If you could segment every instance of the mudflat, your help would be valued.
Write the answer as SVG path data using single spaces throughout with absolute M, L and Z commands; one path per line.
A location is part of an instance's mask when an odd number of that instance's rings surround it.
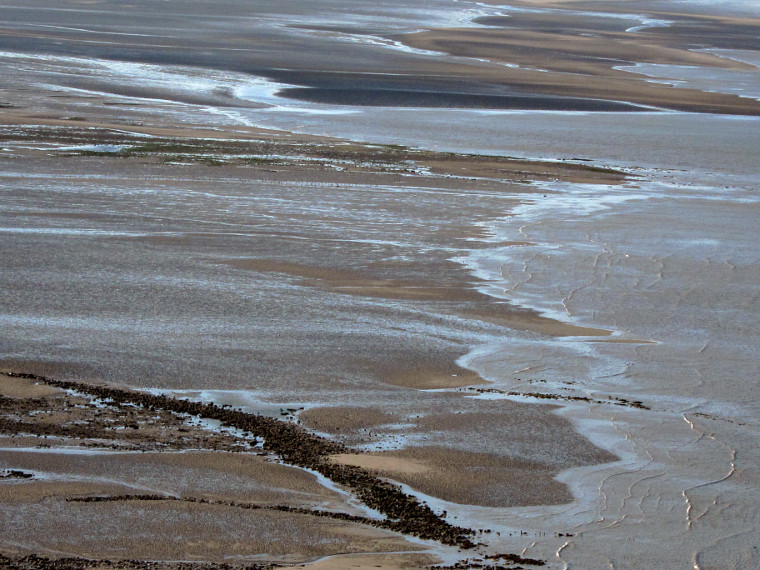
M 136 0 L 128 5 L 32 0 L 0 9 L 0 81 L 0 249 L 0 504 L 0 565 L 19 568 L 263 568 L 284 565 L 324 568 L 523 567 L 753 567 L 757 557 L 748 529 L 757 528 L 754 389 L 756 353 L 756 147 L 758 19 L 733 8 L 659 2 L 428 2 L 423 11 L 405 1 L 305 3 L 225 0 L 224 6 Z
M 504 318 L 567 335 L 562 323 L 496 300 L 476 290 L 478 281 L 462 276 L 447 258 L 459 242 L 466 247 L 484 236 L 478 227 L 439 206 L 468 199 L 476 217 L 489 215 L 486 200 L 510 203 L 537 192 L 524 177 L 623 183 L 624 174 L 595 166 L 447 154 L 253 130 L 230 137 L 212 137 L 201 127 L 163 129 L 24 118 L 13 112 L 5 115 L 5 161 L 66 181 L 61 189 L 96 180 L 91 206 L 67 205 L 68 189 L 39 211 L 18 210 L 9 217 L 12 224 L 101 226 L 104 238 L 130 254 L 117 263 L 140 267 L 147 251 L 174 259 L 188 258 L 203 271 L 220 272 L 255 287 L 289 287 L 301 299 L 292 307 L 342 304 L 352 298 L 362 307 L 382 303 L 381 322 L 398 323 L 394 312 L 415 324 L 419 311 L 428 312 L 430 322 L 452 320 L 454 336 L 509 327 Z M 9 374 L 2 380 L 4 489 L 2 495 L 8 524 L 17 529 L 5 554 L 18 564 L 29 552 L 54 564 L 59 554 L 99 561 L 128 558 L 169 562 L 178 558 L 199 563 L 233 563 L 236 559 L 265 564 L 293 564 L 349 552 L 396 552 L 367 560 L 414 568 L 441 559 L 403 538 L 408 531 L 395 522 L 376 523 L 345 494 L 328 489 L 313 474 L 273 462 L 279 455 L 260 448 L 262 439 L 244 431 L 229 432 L 195 418 L 145 405 L 138 394 L 125 405 L 61 389 L 39 377 Z M 379 352 L 366 351 L 367 338 L 338 335 L 333 342 L 359 344 L 343 354 L 345 364 L 379 386 L 378 408 L 354 408 L 348 414 L 320 405 L 245 404 L 255 413 L 297 423 L 351 446 L 376 443 L 400 433 L 388 423 L 416 424 L 413 434 L 444 433 L 448 448 L 409 448 L 411 460 L 437 472 L 433 479 L 355 462 L 339 465 L 327 460 L 325 469 L 356 469 L 371 482 L 387 477 L 445 500 L 486 505 L 552 503 L 569 499 L 564 486 L 552 480 L 559 467 L 613 459 L 578 436 L 547 408 L 537 415 L 528 405 L 512 403 L 515 431 L 527 420 L 547 440 L 571 437 L 575 451 L 566 448 L 546 463 L 526 460 L 526 441 L 498 454 L 465 452 L 460 448 L 494 419 L 466 394 L 429 394 L 423 390 L 486 385 L 481 377 L 456 363 L 462 343 L 445 340 L 435 347 L 409 345 L 403 336 L 389 345 L 384 335 Z M 368 190 L 375 194 L 379 210 L 405 212 L 398 198 L 421 192 L 432 200 L 428 206 L 418 201 L 413 211 L 433 222 L 409 224 L 405 239 L 429 241 L 433 248 L 425 260 L 376 257 L 357 240 L 357 252 L 292 248 L 300 233 L 315 245 L 345 242 L 347 235 L 323 233 L 323 215 L 304 208 L 275 212 L 299 186 L 341 206 L 349 216 Z M 272 381 L 283 389 L 281 361 L 292 361 L 291 380 L 310 381 L 316 395 L 329 398 L 346 384 L 322 380 L 337 363 L 334 353 L 310 360 L 287 354 L 310 346 L 281 346 L 281 334 L 275 328 L 267 363 L 241 350 L 227 353 L 234 367 L 271 366 Z M 248 189 L 239 193 L 240 207 L 204 211 L 215 227 L 193 221 L 200 211 L 181 194 L 224 198 L 219 192 L 221 179 L 230 187 L 269 188 L 262 219 L 283 218 L 277 225 L 241 223 L 240 213 L 250 211 Z M 187 365 L 180 385 L 166 376 L 162 387 L 170 392 L 182 385 L 200 395 L 211 377 L 233 372 L 210 354 L 206 346 L 188 359 L 169 350 L 165 360 Z M 5 369 L 102 382 L 94 366 L 29 356 L 4 360 Z M 127 352 L 123 369 L 138 387 L 161 387 L 161 380 L 142 366 L 142 350 Z M 163 220 L 155 216 L 167 194 L 145 203 L 156 183 L 180 192 L 172 213 Z M 183 320 L 188 306 L 219 303 L 213 288 L 194 300 L 178 298 L 176 318 Z M 348 222 L 360 232 L 388 240 L 381 222 L 370 217 Z M 126 313 L 150 314 L 139 295 L 115 298 Z M 128 187 L 109 198 L 98 190 L 107 180 Z M 470 408 L 467 425 L 450 420 L 448 410 Z M 440 425 L 414 419 L 423 408 L 442 418 Z M 403 394 L 404 403 L 389 417 L 382 400 L 395 401 Z M 440 540 L 471 546 L 470 529 L 461 529 L 462 538 Z M 101 240 L 71 245 L 85 254 Z M 59 294 L 80 296 L 82 291 L 64 285 Z M 261 325 L 273 326 L 266 311 L 255 317 Z M 89 538 L 67 546 L 68 537 L 81 534 Z M 22 528 L 12 525 L 15 516 L 29 519 Z M 450 523 L 436 517 L 421 528 Z M 47 301 L 33 293 L 26 304 Z M 435 539 L 437 531 L 425 530 L 421 536 Z M 142 524 L 128 524 L 139 513 Z M 339 563 L 362 564 L 353 557 Z M 512 476 L 492 477 L 506 469 Z

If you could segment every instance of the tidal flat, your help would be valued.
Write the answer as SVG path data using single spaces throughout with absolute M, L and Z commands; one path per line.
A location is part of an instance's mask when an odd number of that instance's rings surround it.
M 35 303 L 71 305 L 40 341 L 47 344 L 56 336 L 79 337 L 90 362 L 70 360 L 17 336 L 19 357 L 4 359 L 4 459 L 30 476 L 23 495 L 9 494 L 8 527 L 28 516 L 37 521 L 12 540 L 27 546 L 10 552 L 44 554 L 60 550 L 68 535 L 82 533 L 121 506 L 119 517 L 131 517 L 133 504 L 152 511 L 147 517 L 163 529 L 140 550 L 122 548 L 135 528 L 70 547 L 66 554 L 99 560 L 135 554 L 147 560 L 172 560 L 181 555 L 183 542 L 215 530 L 205 521 L 172 536 L 171 526 L 228 517 L 228 509 L 266 520 L 239 522 L 242 531 L 258 535 L 263 524 L 269 538 L 251 542 L 234 535 L 185 552 L 186 559 L 223 564 L 233 558 L 286 565 L 347 552 L 417 552 L 413 566 L 438 561 L 429 544 L 393 543 L 361 527 L 382 527 L 404 535 L 472 548 L 480 528 L 440 533 L 433 528 L 459 528 L 427 510 L 430 521 L 403 528 L 396 512 L 368 519 L 362 509 L 376 510 L 385 499 L 370 499 L 361 485 L 352 491 L 343 470 L 356 470 L 371 481 L 374 470 L 331 462 L 329 456 L 347 453 L 339 432 L 311 459 L 294 463 L 317 488 L 320 475 L 358 496 L 359 504 L 317 509 L 301 491 L 292 490 L 294 501 L 252 503 L 249 488 L 264 485 L 268 477 L 251 464 L 235 468 L 249 475 L 249 487 L 236 496 L 211 484 L 221 477 L 230 484 L 227 462 L 254 455 L 261 467 L 291 460 L 270 446 L 275 438 L 245 428 L 238 435 L 202 430 L 149 403 L 137 391 L 116 406 L 107 395 L 82 400 L 86 386 L 123 385 L 193 401 L 203 408 L 207 389 L 220 393 L 219 405 L 236 407 L 279 425 L 294 422 L 310 429 L 311 420 L 337 400 L 356 404 L 361 421 L 372 428 L 372 408 L 393 410 L 399 424 L 430 414 L 443 419 L 434 427 L 427 418 L 408 434 L 422 439 L 437 431 L 438 451 L 426 459 L 436 470 L 446 465 L 469 437 L 485 450 L 490 444 L 482 428 L 498 416 L 506 429 L 520 433 L 530 423 L 530 439 L 515 437 L 513 453 L 483 451 L 459 467 L 461 484 L 483 491 L 484 504 L 510 505 L 568 501 L 571 495 L 552 477 L 569 465 L 590 465 L 616 458 L 587 442 L 564 420 L 524 404 L 498 405 L 498 413 L 462 392 L 445 391 L 487 382 L 457 363 L 472 339 L 494 337 L 510 322 L 513 328 L 560 334 L 608 334 L 569 325 L 477 292 L 474 280 L 446 258 L 477 246 L 483 232 L 458 216 L 466 206 L 477 219 L 537 191 L 524 178 L 622 184 L 627 177 L 619 171 L 582 165 L 435 152 L 256 131 L 233 139 L 201 137 L 205 131 L 189 129 L 184 137 L 120 129 L 76 123 L 13 127 L 2 140 L 14 163 L 24 156 L 25 171 L 4 171 L 17 201 L 4 232 L 20 240 L 17 263 L 25 263 L 20 251 L 31 246 L 40 255 L 27 270 L 47 272 L 61 262 L 101 276 L 68 273 L 65 281 L 25 277 L 15 280 L 19 315 Z M 273 517 L 309 518 L 319 521 L 274 547 Z M 105 450 L 104 461 L 127 465 L 152 479 L 139 482 L 116 471 L 103 483 L 97 449 Z M 366 436 L 363 444 L 388 445 L 388 436 L 339 420 L 337 430 Z M 206 490 L 170 489 L 179 471 L 182 479 L 207 479 Z M 43 525 L 70 518 L 82 527 L 58 535 Z M 61 511 L 24 515 L 43 496 Z M 420 346 L 411 340 L 426 328 L 440 331 L 440 338 Z M 519 465 L 528 484 L 517 487 L 505 468 Z M 153 462 L 180 453 L 172 475 Z M 335 519 L 361 528 L 334 537 Z M 73 467 L 71 448 L 87 450 L 85 465 Z M 50 382 L 76 394 L 72 399 L 45 388 Z M 122 380 L 98 372 L 100 359 Z M 536 459 L 529 449 L 543 440 L 542 458 Z M 161 349 L 152 328 L 163 320 Z M 334 547 L 317 551 L 306 545 L 328 542 Z M 463 413 L 470 422 L 443 421 Z M 269 493 L 289 494 L 283 482 Z M 71 387 L 54 379 L 83 379 Z M 489 461 L 493 477 L 478 474 Z M 65 255 L 57 251 L 61 238 L 68 242 Z M 202 471 L 202 464 L 211 462 L 214 476 Z
M 760 259 L 758 255 L 759 14 L 740 0 L 719 3 L 524 1 L 505 4 L 435 0 L 422 8 L 403 2 L 257 3 L 225 0 L 223 11 L 204 4 L 59 1 L 0 7 L 0 196 L 0 535 L 0 564 L 12 568 L 546 568 L 751 568 L 758 565 L 758 369 Z

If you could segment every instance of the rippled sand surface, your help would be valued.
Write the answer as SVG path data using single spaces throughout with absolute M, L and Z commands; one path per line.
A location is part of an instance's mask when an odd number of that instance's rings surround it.
M 447 563 L 508 552 L 547 562 L 549 568 L 755 568 L 759 563 L 758 365 L 760 257 L 757 150 L 760 146 L 757 8 L 745 2 L 657 3 L 520 2 L 507 5 L 439 0 L 421 7 L 404 2 L 257 3 L 225 1 L 223 11 L 207 4 L 61 2 L 0 6 L 0 193 L 0 366 L 12 370 L 152 390 L 282 418 L 350 446 L 352 452 L 335 459 L 398 481 L 454 524 L 488 530 L 476 554 L 436 545 L 432 551 Z M 47 464 L 6 433 L 0 468 L 26 470 L 67 483 L 30 516 L 43 529 L 78 479 L 123 463 L 125 457 L 82 459 L 68 465 L 55 448 Z M 0 553 L 121 555 L 97 536 L 74 547 L 23 531 L 24 511 L 16 504 L 12 540 L 0 541 Z M 379 531 L 306 529 L 309 543 L 330 541 L 354 552 L 421 551 L 433 548 Z M 178 546 L 165 556 L 145 543 L 144 559 L 225 561 L 224 549 Z M 430 557 L 375 555 L 333 562 L 420 568 Z M 137 463 L 156 488 L 164 472 L 181 473 L 181 460 L 150 457 Z M 301 548 L 296 540 L 279 559 L 303 563 L 336 550 Z M 47 398 L 45 390 L 6 385 L 4 398 Z M 265 540 L 256 555 L 236 545 L 237 560 L 276 560 Z M 134 486 L 134 476 L 115 473 L 109 485 Z M 319 480 L 308 480 L 309 502 L 320 501 Z M 4 477 L 2 488 L 43 484 Z M 178 514 L 157 512 L 167 532 Z M 219 515 L 202 515 L 220 529 Z

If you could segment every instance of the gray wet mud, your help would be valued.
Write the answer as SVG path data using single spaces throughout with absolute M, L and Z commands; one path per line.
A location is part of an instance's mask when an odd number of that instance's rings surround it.
M 519 552 L 558 568 L 749 568 L 757 566 L 757 456 L 758 240 L 757 99 L 756 24 L 748 2 L 678 4 L 636 3 L 636 14 L 603 5 L 496 6 L 440 0 L 423 8 L 405 3 L 325 2 L 319 4 L 226 2 L 224 13 L 207 4 L 58 2 L 3 6 L 0 171 L 0 310 L 2 368 L 108 383 L 240 407 L 301 424 L 325 436 L 383 457 L 406 448 L 404 460 L 441 462 L 437 446 L 541 472 L 534 485 L 505 486 L 485 503 L 433 480 L 405 488 L 462 526 L 493 529 L 486 552 Z M 436 162 L 387 156 L 389 148 L 374 145 L 348 158 L 343 152 L 268 148 L 261 126 L 300 134 L 304 143 L 344 148 L 346 141 L 314 142 L 313 135 L 472 153 L 550 158 L 556 163 L 622 169 L 629 180 L 585 179 L 512 165 L 476 170 Z M 652 57 L 606 58 L 603 50 L 564 60 L 544 49 L 541 63 L 497 38 L 510 24 L 530 33 L 567 35 L 574 50 L 589 36 L 659 49 Z M 575 73 L 597 88 L 617 88 L 604 102 L 610 111 L 646 104 L 647 111 L 598 113 L 596 95 L 570 99 L 582 105 L 567 112 L 568 91 L 541 112 L 535 106 L 555 85 L 572 86 Z M 480 31 L 496 44 L 481 54 L 479 41 L 455 42 Z M 741 77 L 747 86 L 723 86 L 714 77 Z M 26 472 L 4 455 L 3 473 Z M 4 475 L 1 485 L 24 485 L 25 477 Z M 412 34 L 431 29 L 440 33 L 426 43 Z M 417 107 L 391 105 L 401 95 Z M 223 146 L 215 138 L 247 140 Z

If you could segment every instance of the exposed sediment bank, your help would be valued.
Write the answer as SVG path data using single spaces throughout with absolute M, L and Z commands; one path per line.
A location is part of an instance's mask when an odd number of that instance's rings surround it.
M 346 451 L 344 447 L 311 434 L 292 424 L 235 410 L 222 408 L 213 404 L 185 401 L 163 396 L 134 392 L 122 389 L 71 382 L 21 374 L 17 376 L 31 379 L 66 390 L 71 390 L 117 404 L 135 404 L 149 409 L 190 415 L 206 419 L 216 420 L 263 440 L 263 449 L 275 454 L 288 464 L 317 471 L 334 482 L 350 488 L 364 504 L 384 514 L 388 518 L 383 521 L 366 520 L 362 522 L 416 536 L 470 549 L 475 545 L 469 537 L 474 531 L 451 525 L 413 498 L 402 493 L 397 487 L 381 481 L 358 467 L 337 465 L 327 460 L 328 456 Z M 31 425 L 2 425 L 4 432 L 30 433 Z M 95 434 L 83 430 L 82 437 L 91 437 Z M 64 429 L 63 437 L 72 435 Z
M 660 36 L 648 34 L 635 35 L 582 29 L 550 29 L 543 31 L 515 29 L 524 16 L 499 20 L 495 18 L 484 20 L 491 27 L 427 31 L 399 36 L 399 40 L 416 48 L 443 51 L 454 56 L 502 64 L 498 71 L 486 69 L 480 73 L 485 77 L 502 84 L 511 92 L 540 94 L 545 97 L 520 99 L 521 104 L 513 103 L 514 108 L 541 108 L 550 97 L 564 97 L 586 102 L 586 106 L 567 106 L 566 110 L 611 111 L 666 109 L 702 113 L 715 113 L 757 116 L 760 112 L 760 102 L 730 94 L 709 92 L 696 89 L 678 88 L 652 81 L 638 74 L 615 69 L 627 62 L 644 62 L 664 65 L 713 67 L 718 69 L 753 70 L 752 66 L 713 55 L 691 51 L 690 38 L 684 38 L 682 47 L 672 47 L 672 35 L 665 36 L 657 46 Z M 558 111 L 563 109 L 559 98 L 555 104 Z M 627 108 L 619 102 L 632 103 Z M 491 107 L 500 108 L 495 101 Z M 462 106 L 467 101 L 463 95 Z M 754 29 L 760 28 L 760 21 Z
M 256 518 L 240 524 L 267 524 L 276 529 L 279 524 L 302 525 L 310 518 L 351 526 L 341 531 L 352 547 L 402 550 L 416 547 L 381 536 L 356 534 L 356 525 L 382 529 L 471 550 L 488 529 L 474 530 L 455 525 L 381 477 L 387 476 L 434 495 L 459 502 L 490 504 L 489 494 L 498 489 L 511 489 L 512 499 L 495 498 L 496 504 L 521 503 L 534 492 L 514 482 L 525 474 L 525 485 L 534 486 L 545 466 L 523 464 L 445 449 L 411 449 L 383 455 L 354 455 L 345 445 L 310 434 L 295 424 L 222 406 L 82 382 L 62 381 L 32 374 L 5 372 L 2 376 L 0 403 L 5 417 L 0 425 L 5 442 L 3 461 L 20 467 L 7 475 L 31 485 L 0 488 L 0 499 L 12 509 L 29 502 L 64 500 L 59 517 L 80 516 L 85 522 L 97 512 L 118 519 L 135 508 L 153 513 L 154 523 L 189 512 L 205 521 L 199 529 L 215 532 L 212 520 L 223 513 L 249 513 Z M 97 552 L 109 552 L 106 544 L 90 551 L 89 560 L 29 557 L 21 543 L 6 556 L 7 563 L 20 569 L 74 567 L 175 568 L 166 562 L 111 561 L 97 557 Z M 288 465 L 316 472 L 351 492 L 362 504 L 384 516 L 368 516 L 349 510 L 302 471 L 288 472 Z M 309 541 L 309 534 L 330 536 L 338 530 L 322 523 L 300 529 L 293 539 Z M 359 424 L 341 423 L 351 429 L 390 421 L 389 414 L 369 415 L 358 412 Z M 432 555 L 417 553 L 394 561 L 415 567 L 433 564 Z M 562 485 L 553 483 L 559 493 L 551 499 L 546 493 L 552 472 L 546 471 L 547 481 L 540 484 L 541 501 L 567 501 Z M 137 558 L 155 556 L 149 541 L 131 552 Z M 507 561 L 541 566 L 540 560 L 505 554 Z M 286 465 L 261 463 L 256 455 L 275 456 Z M 283 542 L 283 554 L 269 553 L 269 559 L 287 561 L 288 542 Z M 197 427 L 199 420 L 219 422 L 219 429 Z M 215 548 L 205 547 L 204 560 L 215 558 Z M 317 554 L 316 550 L 302 546 L 300 555 Z M 145 475 L 133 480 L 124 474 L 143 471 Z M 118 468 L 123 474 L 112 478 L 107 473 Z M 139 456 L 124 456 L 131 450 L 143 451 Z M 496 472 L 507 479 L 501 482 L 492 479 Z M 439 418 L 440 423 L 450 425 L 453 418 Z M 223 485 L 217 482 L 220 473 L 226 473 Z M 168 544 L 161 547 L 168 553 L 176 547 Z M 494 468 L 484 474 L 483 468 L 492 463 Z M 206 568 L 199 562 L 186 568 Z M 266 563 L 245 568 L 269 568 Z M 32 537 L 32 542 L 42 544 L 40 537 Z M 66 509 L 83 512 L 63 514 Z
M 105 9 L 102 3 L 30 0 L 0 7 L 0 167 L 3 267 L 0 277 L 0 367 L 126 393 L 121 403 L 23 378 L 4 376 L 0 487 L 3 564 L 29 567 L 313 564 L 317 568 L 366 567 L 548 567 L 757 568 L 757 438 L 757 210 L 758 20 L 750 2 L 585 1 L 479 2 L 432 0 L 422 8 L 410 2 L 325 2 L 224 0 L 224 6 L 138 0 Z M 263 438 L 213 419 L 166 410 L 184 397 L 202 413 L 220 414 L 282 443 L 265 451 Z M 397 518 L 368 507 L 368 502 L 407 512 Z M 488 544 L 457 552 L 464 540 Z M 163 399 L 135 403 L 135 393 Z

